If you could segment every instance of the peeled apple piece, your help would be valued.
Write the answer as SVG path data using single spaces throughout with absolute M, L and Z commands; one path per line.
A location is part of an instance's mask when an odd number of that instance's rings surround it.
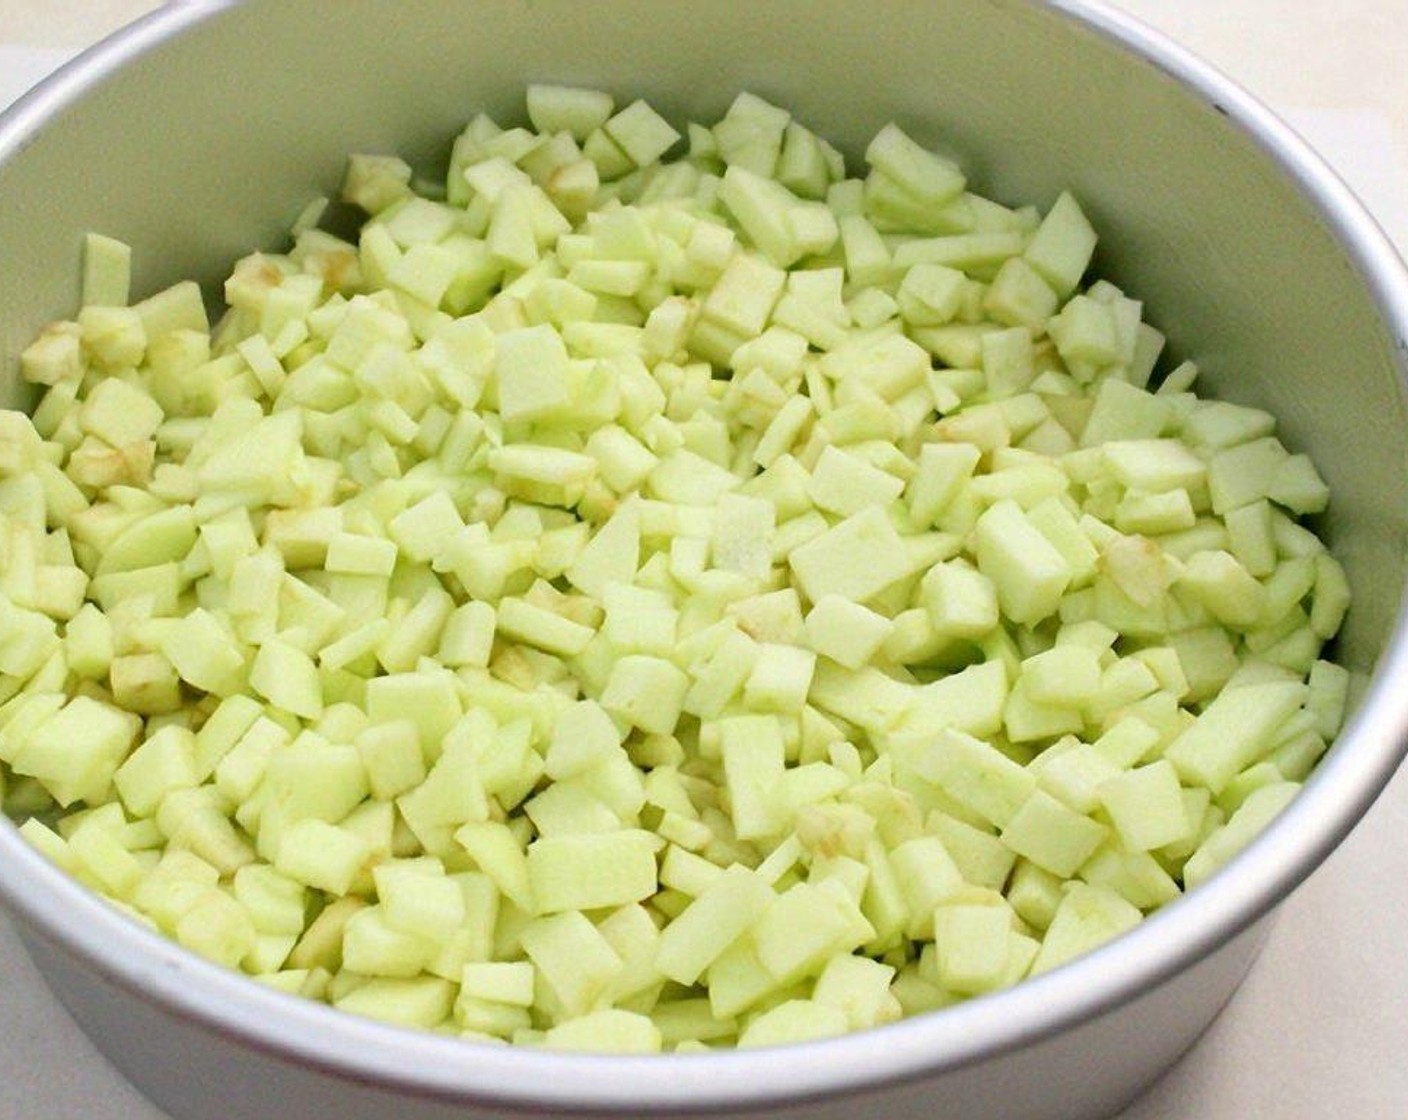
M 675 128 L 644 102 L 542 83 L 527 89 L 527 128 L 476 116 L 456 139 L 443 185 L 384 153 L 352 156 L 342 195 L 368 215 L 353 243 L 317 227 L 325 199 L 307 209 L 284 252 L 256 252 L 234 265 L 213 327 L 193 283 L 130 304 L 131 249 L 97 234 L 85 242 L 82 310 L 39 334 L 20 367 L 43 394 L 33 416 L 0 412 L 0 791 L 26 838 L 58 866 L 198 954 L 346 1012 L 476 1040 L 627 1053 L 783 1044 L 863 1029 L 1000 989 L 1082 955 L 1217 872 L 1291 800 L 1343 720 L 1350 674 L 1321 657 L 1350 604 L 1344 569 L 1299 517 L 1323 510 L 1329 493 L 1310 459 L 1281 445 L 1269 413 L 1195 396 L 1195 364 L 1159 371 L 1162 340 L 1136 299 L 1087 273 L 1098 236 L 1073 195 L 1015 209 L 976 194 L 956 163 L 889 123 L 855 165 L 784 109 L 743 93 L 716 123 Z

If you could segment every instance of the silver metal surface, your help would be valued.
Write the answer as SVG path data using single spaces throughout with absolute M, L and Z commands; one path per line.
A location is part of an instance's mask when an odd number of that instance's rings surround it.
M 506 121 L 519 116 L 524 83 L 544 79 L 606 85 L 624 97 L 645 96 L 675 119 L 718 115 L 740 88 L 771 97 L 854 154 L 887 118 L 964 160 L 978 189 L 1008 201 L 1047 204 L 1066 186 L 1077 192 L 1103 235 L 1097 269 L 1143 299 L 1177 355 L 1197 358 L 1218 395 L 1273 409 L 1287 443 L 1311 452 L 1332 486 L 1335 504 L 1321 527 L 1346 565 L 1356 602 L 1336 655 L 1356 673 L 1358 700 L 1345 732 L 1289 811 L 1214 880 L 1093 955 L 1006 992 L 868 1033 L 788 1049 L 686 1057 L 604 1058 L 475 1046 L 362 1021 L 258 987 L 147 932 L 57 873 L 0 822 L 0 889 L 52 984 L 114 1062 L 176 1116 L 233 1119 L 296 1115 L 475 1117 L 576 1110 L 598 1116 L 691 1113 L 921 1116 L 1039 1118 L 1106 1115 L 1169 1064 L 1214 1016 L 1253 958 L 1263 918 L 1349 831 L 1400 762 L 1408 738 L 1403 601 L 1408 531 L 1408 420 L 1405 416 L 1408 279 L 1395 253 L 1341 184 L 1265 109 L 1183 52 L 1097 4 L 1011 0 L 898 0 L 867 6 L 844 0 L 584 5 L 577 0 L 343 0 L 177 4 L 79 60 L 0 120 L 0 352 L 9 400 L 19 400 L 12 357 L 44 321 L 73 311 L 81 233 L 97 229 L 135 244 L 140 291 L 192 275 L 211 281 L 251 246 L 279 247 L 281 232 L 310 196 L 334 189 L 349 150 L 399 151 L 430 167 L 465 120 L 481 108 Z

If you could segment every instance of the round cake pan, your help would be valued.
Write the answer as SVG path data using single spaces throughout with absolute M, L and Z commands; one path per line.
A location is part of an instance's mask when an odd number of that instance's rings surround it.
M 1099 4 L 1021 0 L 803 0 L 583 4 L 580 0 L 342 0 L 173 4 L 82 56 L 0 118 L 0 339 L 6 404 L 25 403 L 13 357 L 46 321 L 73 314 L 82 233 L 99 230 L 135 246 L 140 292 L 192 275 L 212 284 L 251 246 L 273 248 L 308 199 L 336 189 L 349 151 L 395 151 L 428 168 L 444 157 L 449 139 L 476 111 L 515 120 L 528 81 L 556 80 L 645 97 L 674 120 L 715 118 L 741 89 L 772 99 L 857 157 L 868 136 L 892 118 L 921 140 L 962 159 L 977 189 L 1003 200 L 1048 205 L 1063 188 L 1075 192 L 1102 233 L 1097 270 L 1141 297 L 1177 355 L 1198 359 L 1208 393 L 1273 410 L 1286 443 L 1313 454 L 1335 496 L 1320 528 L 1348 571 L 1355 603 L 1333 655 L 1354 674 L 1353 702 L 1344 731 L 1299 796 L 1268 831 L 1208 883 L 1095 953 L 1005 992 L 869 1032 L 777 1050 L 645 1058 L 570 1055 L 481 1045 L 387 1027 L 274 992 L 206 963 L 144 929 L 54 869 L 0 822 L 0 893 L 52 988 L 118 1068 L 176 1118 L 232 1120 L 300 1116 L 467 1120 L 527 1115 L 1058 1119 L 1109 1115 L 1190 1047 L 1235 989 L 1259 948 L 1269 915 L 1353 827 L 1397 767 L 1408 741 L 1403 608 L 1408 510 L 1408 421 L 1405 417 L 1408 275 L 1385 239 L 1339 181 L 1268 111 L 1190 55 Z

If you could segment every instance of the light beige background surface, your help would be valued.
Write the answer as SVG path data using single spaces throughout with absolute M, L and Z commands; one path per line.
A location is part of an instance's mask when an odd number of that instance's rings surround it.
M 1119 1120 L 1397 1120 L 1408 1115 L 1408 920 L 1408 777 L 1401 775 L 1347 843 L 1283 909 L 1264 956 L 1228 1010 L 1184 1061 Z M 1146 21 L 1222 69 L 1295 124 L 1350 181 L 1402 248 L 1408 238 L 1408 0 L 1120 0 L 1114 5 Z M 0 918 L 0 1119 L 163 1120 L 102 1059 L 43 988 L 6 924 Z M 0 0 L 0 90 L 5 87 L 4 65 L 19 67 L 21 57 L 2 48 L 15 46 L 75 51 L 156 6 L 146 0 Z

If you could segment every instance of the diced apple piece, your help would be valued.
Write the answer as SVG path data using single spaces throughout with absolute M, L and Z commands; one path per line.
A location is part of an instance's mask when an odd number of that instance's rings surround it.
M 1286 806 L 1300 790 L 1299 783 L 1277 782 L 1258 790 L 1248 797 L 1225 824 L 1211 833 L 1183 865 L 1184 886 L 1191 889 L 1205 881 L 1255 838 Z
M 339 895 L 346 894 L 369 854 L 366 842 L 344 829 L 320 820 L 310 818 L 291 825 L 283 834 L 274 863 L 275 867 L 290 878 L 311 887 Z
M 620 906 L 647 898 L 658 888 L 655 856 L 656 838 L 650 833 L 635 828 L 616 832 L 540 838 L 527 847 L 528 878 L 538 913 Z
M 1306 700 L 1306 687 L 1298 681 L 1272 680 L 1266 682 L 1227 688 L 1208 704 L 1191 726 L 1174 740 L 1165 751 L 1165 756 L 1176 768 L 1185 781 L 1205 786 L 1215 794 L 1220 793 L 1235 775 L 1253 763 L 1268 746 L 1276 731 Z
M 1045 216 L 1024 251 L 1024 258 L 1051 286 L 1059 298 L 1066 298 L 1074 291 L 1090 262 L 1097 239 L 1097 235 L 1074 198 L 1063 191 Z
M 849 517 L 819 536 L 793 550 L 789 557 L 789 564 L 802 592 L 814 603 L 830 593 L 856 602 L 864 602 L 910 571 L 899 535 L 882 509 L 870 506 Z
M 1112 891 L 1075 882 L 1068 889 L 1057 908 L 1038 953 L 1030 968 L 1032 976 L 1047 971 L 1093 949 L 1137 925 L 1142 917 L 1138 909 Z
M 1004 498 L 982 514 L 974 528 L 975 553 L 979 570 L 996 585 L 999 603 L 1004 614 L 1015 622 L 1031 624 L 1039 622 L 1056 611 L 1062 594 L 1070 582 L 1070 571 L 1060 553 L 1030 522 L 1015 502 Z
M 1163 847 L 1187 835 L 1188 825 L 1177 772 L 1168 760 L 1160 760 L 1111 778 L 1099 786 L 1098 795 L 1123 843 L 1135 851 L 1148 851 Z
M 548 84 L 530 84 L 527 88 L 527 111 L 535 129 L 544 135 L 565 131 L 581 143 L 596 129 L 604 125 L 612 113 L 613 99 L 609 93 L 596 90 Z
M 812 1000 L 789 1000 L 755 1017 L 741 1033 L 738 1042 L 740 1048 L 791 1044 L 843 1034 L 848 1028 L 847 1018 L 841 1010 Z

